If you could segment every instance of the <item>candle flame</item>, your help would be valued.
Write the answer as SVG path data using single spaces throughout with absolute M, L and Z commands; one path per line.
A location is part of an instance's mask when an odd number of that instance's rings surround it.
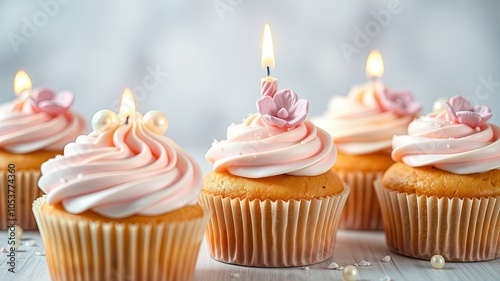
M 31 90 L 32 86 L 31 80 L 27 73 L 23 70 L 19 70 L 16 74 L 14 80 L 14 91 L 17 97 L 18 96 L 24 91 L 27 90 Z
M 134 115 L 136 111 L 134 97 L 132 91 L 127 86 L 124 91 L 122 95 L 122 97 L 119 112 L 119 116 L 122 117 L 127 117 L 132 116 Z
M 370 77 L 375 78 L 379 78 L 383 76 L 384 72 L 384 66 L 382 57 L 379 51 L 378 50 L 375 50 L 371 51 L 368 57 L 366 65 L 366 74 Z
M 274 51 L 273 44 L 272 35 L 270 27 L 268 23 L 266 23 L 264 29 L 263 37 L 262 52 L 262 57 L 261 64 L 264 69 L 268 67 L 271 69 L 275 67 Z

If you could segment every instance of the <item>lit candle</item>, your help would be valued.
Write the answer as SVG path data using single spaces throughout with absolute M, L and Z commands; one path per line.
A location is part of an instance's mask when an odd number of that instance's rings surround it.
M 378 50 L 375 50 L 371 51 L 367 59 L 366 68 L 366 73 L 368 77 L 374 80 L 376 80 L 382 77 L 384 73 L 384 66 L 382 57 L 379 51 Z
M 17 97 L 18 96 L 25 97 L 29 96 L 30 93 L 32 88 L 32 83 L 30 78 L 26 72 L 22 70 L 19 70 L 16 74 L 14 80 L 14 91 Z
M 270 27 L 268 23 L 266 23 L 264 29 L 263 36 L 261 65 L 267 72 L 267 76 L 261 79 L 261 96 L 269 96 L 273 97 L 277 90 L 277 79 L 271 76 L 270 75 L 270 69 L 273 69 L 275 66 L 274 54 L 272 36 Z
M 108 130 L 112 130 L 122 125 L 128 125 L 136 122 L 140 123 L 153 132 L 159 134 L 163 134 L 168 128 L 169 123 L 168 120 L 164 114 L 156 110 L 149 111 L 142 118 L 142 115 L 136 111 L 136 107 L 134 97 L 132 92 L 129 88 L 125 88 L 122 97 L 118 114 L 111 110 L 107 109 L 98 111 L 92 118 L 92 126 L 95 132 L 100 133 Z

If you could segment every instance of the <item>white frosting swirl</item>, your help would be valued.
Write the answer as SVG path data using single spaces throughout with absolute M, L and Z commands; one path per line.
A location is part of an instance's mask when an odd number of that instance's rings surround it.
M 440 169 L 457 174 L 466 174 L 486 172 L 495 169 L 500 169 L 500 128 L 492 124 L 488 124 L 476 129 L 464 124 L 460 124 L 437 118 L 428 116 L 419 118 L 410 123 L 408 130 L 408 135 L 395 136 L 393 140 L 393 149 L 392 156 L 395 161 L 402 161 L 409 166 L 416 167 L 431 165 Z
M 306 120 L 295 127 L 290 129 L 267 125 L 260 114 L 253 114 L 245 120 L 243 124 L 235 124 L 228 127 L 227 134 L 227 141 L 215 142 L 206 154 L 206 158 L 214 167 L 214 171 L 227 171 L 232 174 L 239 176 L 251 178 L 258 178 L 284 174 L 306 176 L 318 175 L 326 172 L 332 167 L 336 159 L 336 149 L 329 135 Z
M 54 204 L 61 202 L 66 210 L 71 213 L 79 213 L 89 210 L 110 218 L 120 218 L 135 215 L 156 215 L 168 212 L 187 205 L 195 204 L 201 189 L 202 175 L 201 170 L 195 160 L 170 139 L 164 136 L 151 132 L 142 122 L 135 120 L 130 120 L 129 124 L 124 124 L 114 129 L 99 133 L 93 132 L 87 136 L 81 136 L 77 138 L 76 142 L 68 144 L 64 149 L 64 156 L 57 157 L 44 163 L 41 168 L 42 174 L 39 185 L 42 190 L 47 193 L 47 204 Z
M 86 127 L 84 118 L 78 114 L 68 111 L 55 115 L 50 115 L 43 112 L 35 112 L 31 104 L 20 99 L 0 105 L 0 148 L 9 152 L 22 154 L 41 150 L 52 151 L 61 151 L 67 143 L 73 141 L 81 134 L 85 133 Z

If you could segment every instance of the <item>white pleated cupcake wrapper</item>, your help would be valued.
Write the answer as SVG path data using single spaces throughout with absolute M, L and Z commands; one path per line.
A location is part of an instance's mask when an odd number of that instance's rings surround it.
M 308 265 L 323 261 L 332 256 L 339 217 L 349 192 L 346 188 L 341 194 L 319 199 L 303 200 L 276 201 L 266 200 L 252 200 L 209 195 L 202 192 L 200 199 L 200 204 L 211 209 L 213 213 L 205 235 L 210 254 L 214 259 L 228 263 L 248 266 L 267 267 L 287 267 Z
M 442 255 L 446 261 L 478 261 L 489 260 L 500 257 L 500 196 L 495 197 L 467 198 L 463 199 L 410 194 L 389 190 L 382 185 L 381 179 L 377 179 L 374 184 L 381 206 L 386 227 L 385 232 L 388 246 L 397 253 L 420 259 L 429 259 L 436 254 Z
M 32 204 L 34 200 L 43 195 L 43 192 L 38 187 L 38 180 L 40 176 L 40 170 L 18 170 L 12 175 L 15 175 L 14 188 L 9 188 L 8 178 L 9 172 L 3 169 L 0 173 L 0 230 L 5 230 L 10 223 L 13 223 L 20 226 L 25 230 L 36 230 L 37 226 L 32 211 Z M 15 198 L 15 205 L 9 205 L 9 200 L 13 199 L 12 194 Z M 13 216 L 10 216 L 10 209 L 13 209 Z M 15 221 L 11 221 L 8 219 L 15 219 Z
M 128 281 L 137 280 L 192 280 L 202 238 L 211 214 L 210 210 L 204 209 L 204 216 L 198 219 L 175 223 L 139 224 L 105 223 L 87 220 L 75 220 L 62 218 L 41 212 L 41 208 L 45 201 L 45 197 L 40 197 L 33 204 L 33 211 L 40 230 L 41 237 L 43 242 L 50 274 L 53 281 L 62 280 L 124 280 Z
M 373 182 L 378 176 L 382 176 L 384 172 L 341 171 L 335 171 L 342 181 L 346 183 L 350 188 L 351 190 L 340 219 L 339 229 L 364 230 L 380 230 L 384 229 L 384 226 L 381 212 L 373 184 Z

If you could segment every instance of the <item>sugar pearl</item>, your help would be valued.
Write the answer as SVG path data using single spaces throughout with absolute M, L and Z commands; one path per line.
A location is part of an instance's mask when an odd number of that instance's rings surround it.
M 345 267 L 342 272 L 342 276 L 344 281 L 354 281 L 358 279 L 359 275 L 358 270 L 355 266 L 351 265 L 349 265 Z
M 430 262 L 432 267 L 436 269 L 440 269 L 444 267 L 445 261 L 445 259 L 440 255 L 435 255 L 431 258 Z
M 94 114 L 91 121 L 92 126 L 93 130 L 97 132 L 98 133 L 105 131 L 114 127 L 118 125 L 119 123 L 119 119 L 116 113 L 110 110 L 106 109 L 105 110 L 101 110 Z
M 444 102 L 447 102 L 448 100 L 447 98 L 441 97 L 434 102 L 433 107 L 433 112 L 440 112 L 446 109 L 445 108 Z
M 168 128 L 169 124 L 167 117 L 162 113 L 159 111 L 155 110 L 147 112 L 144 116 L 144 124 L 152 131 L 158 134 L 162 134 L 166 132 Z

